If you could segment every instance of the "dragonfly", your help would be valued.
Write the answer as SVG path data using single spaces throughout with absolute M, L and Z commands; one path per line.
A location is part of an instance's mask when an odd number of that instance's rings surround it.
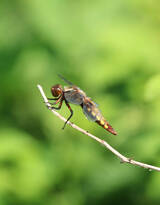
M 68 108 L 70 112 L 70 115 L 67 120 L 66 120 L 62 129 L 64 129 L 67 123 L 71 118 L 73 115 L 73 111 L 70 105 L 71 104 L 80 105 L 82 109 L 85 116 L 90 120 L 97 123 L 97 124 L 101 126 L 106 130 L 114 135 L 117 135 L 117 133 L 103 116 L 98 106 L 91 98 L 87 96 L 85 92 L 78 87 L 73 84 L 69 81 L 64 78 L 63 76 L 59 75 L 58 75 L 60 78 L 68 84 L 68 86 L 64 86 L 64 89 L 61 84 L 57 84 L 51 87 L 51 92 L 54 98 L 47 98 L 48 100 L 52 100 L 56 101 L 54 103 L 50 103 L 51 105 L 51 109 L 60 110 L 62 106 L 63 102 L 65 102 L 65 103 Z M 54 105 L 58 105 L 58 107 L 52 106 Z

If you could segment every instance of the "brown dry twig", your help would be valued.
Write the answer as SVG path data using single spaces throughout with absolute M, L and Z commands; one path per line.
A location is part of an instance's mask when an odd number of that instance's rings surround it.
M 75 129 L 88 136 L 97 141 L 101 144 L 103 145 L 115 155 L 120 159 L 121 163 L 127 163 L 138 166 L 151 170 L 155 170 L 160 172 L 160 167 L 153 166 L 151 165 L 136 161 L 130 158 L 125 157 L 125 156 L 120 153 L 105 141 L 91 134 L 83 129 L 72 123 L 68 121 L 67 124 L 68 124 Z M 37 85 L 38 88 L 40 92 L 47 107 L 58 117 L 63 121 L 65 122 L 67 120 L 57 112 L 55 110 L 51 109 L 51 106 L 47 99 L 47 98 L 41 86 L 39 85 Z

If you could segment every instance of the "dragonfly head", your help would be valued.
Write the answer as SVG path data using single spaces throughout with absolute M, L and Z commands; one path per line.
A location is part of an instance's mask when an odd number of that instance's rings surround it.
M 62 86 L 59 84 L 57 84 L 51 87 L 51 92 L 54 97 L 57 97 L 61 95 L 63 91 Z

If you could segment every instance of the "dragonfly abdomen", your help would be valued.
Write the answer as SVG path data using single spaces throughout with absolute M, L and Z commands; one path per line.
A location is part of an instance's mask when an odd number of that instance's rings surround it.
M 117 133 L 112 127 L 105 119 L 98 108 L 97 107 L 94 102 L 90 100 L 91 99 L 86 97 L 84 100 L 84 101 L 81 105 L 82 108 L 84 113 L 88 119 L 98 123 L 98 124 L 111 133 L 115 135 L 117 135 Z
M 96 120 L 96 124 L 97 123 L 105 129 L 114 135 L 117 135 L 117 133 L 107 121 L 102 117 L 100 120 Z

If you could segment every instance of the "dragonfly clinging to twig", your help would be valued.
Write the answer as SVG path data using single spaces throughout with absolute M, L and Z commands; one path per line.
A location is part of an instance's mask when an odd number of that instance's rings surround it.
M 48 98 L 48 100 L 55 100 L 55 102 L 51 104 L 55 105 L 59 103 L 58 107 L 53 106 L 50 108 L 54 109 L 58 109 L 57 110 L 61 109 L 62 103 L 65 102 L 66 106 L 67 106 L 71 113 L 64 125 L 63 128 L 64 130 L 66 123 L 70 120 L 73 115 L 73 111 L 69 104 L 69 103 L 79 105 L 82 107 L 83 112 L 88 119 L 95 122 L 111 133 L 115 135 L 117 135 L 117 133 L 107 121 L 103 116 L 98 108 L 97 104 L 88 97 L 84 91 L 83 91 L 78 87 L 74 85 L 69 81 L 60 75 L 59 76 L 60 78 L 66 82 L 70 86 L 64 86 L 64 88 L 59 84 L 57 84 L 51 87 L 51 92 L 54 98 Z

